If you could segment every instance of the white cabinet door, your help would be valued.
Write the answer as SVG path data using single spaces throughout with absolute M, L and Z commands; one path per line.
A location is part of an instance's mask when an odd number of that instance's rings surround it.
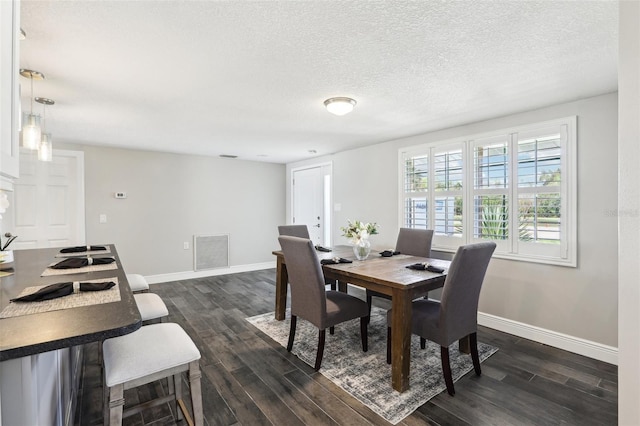
M 73 363 L 81 359 L 80 347 L 61 349 L 6 361 L 0 362 L 0 425 L 5 426 L 19 425 L 30 426 L 50 425 L 55 426 L 73 425 L 76 395 L 78 390 L 71 385 L 76 383 L 74 374 L 78 374 Z
M 19 154 L 18 131 L 20 111 L 18 75 L 19 61 L 19 39 L 18 34 L 20 30 L 19 0 L 1 0 L 0 5 L 0 175 L 7 177 L 19 177 Z

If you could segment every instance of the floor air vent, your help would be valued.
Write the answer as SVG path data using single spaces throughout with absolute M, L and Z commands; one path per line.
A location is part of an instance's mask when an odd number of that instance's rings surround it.
M 217 235 L 194 236 L 194 271 L 226 267 L 229 267 L 229 234 Z

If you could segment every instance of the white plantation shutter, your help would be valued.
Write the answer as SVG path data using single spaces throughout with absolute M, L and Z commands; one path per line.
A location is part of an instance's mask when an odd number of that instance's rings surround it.
M 403 159 L 403 167 L 402 187 L 401 194 L 403 194 L 402 205 L 402 214 L 404 226 L 412 228 L 428 229 L 430 224 L 428 212 L 429 206 L 429 181 L 428 177 L 429 171 L 429 155 L 423 155 L 413 156 L 409 155 Z
M 514 143 L 517 148 L 517 185 L 515 189 L 517 196 L 518 226 L 524 231 L 515 242 L 517 252 L 523 255 L 546 256 L 557 258 L 565 258 L 567 250 L 566 207 L 567 196 L 562 197 L 566 191 L 567 183 L 564 178 L 566 168 L 568 125 L 560 125 L 518 133 Z
M 511 178 L 510 164 L 510 147 L 511 135 L 505 134 L 470 141 L 472 161 L 472 175 L 473 185 L 471 191 L 471 212 L 470 216 L 472 233 L 469 238 L 474 242 L 487 241 L 493 241 L 497 244 L 496 251 L 501 252 L 511 252 L 509 236 L 514 232 L 511 228 L 509 219 L 510 211 L 510 196 L 509 191 Z
M 453 143 L 442 146 L 434 147 L 432 151 L 433 188 L 432 219 L 432 229 L 434 229 L 434 242 L 438 245 L 445 247 L 456 248 L 462 243 L 462 238 L 465 232 L 463 221 L 463 191 L 465 187 L 464 159 L 465 147 L 463 143 Z
M 576 116 L 562 119 L 455 140 L 413 147 L 400 151 L 400 199 L 401 227 L 434 229 L 433 249 L 451 251 L 463 244 L 489 240 L 497 243 L 495 257 L 571 266 L 576 266 L 577 228 L 576 199 Z

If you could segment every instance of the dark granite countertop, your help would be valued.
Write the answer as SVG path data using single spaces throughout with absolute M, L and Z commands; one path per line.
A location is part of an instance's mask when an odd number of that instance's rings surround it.
M 106 303 L 8 318 L 0 319 L 0 361 L 12 359 L 106 339 L 136 331 L 141 325 L 141 318 L 114 245 L 109 245 L 111 253 L 104 255 L 115 257 L 119 269 L 103 271 L 42 277 L 40 275 L 48 265 L 60 259 L 55 257 L 60 248 L 42 249 L 14 250 L 14 274 L 0 279 L 0 311 L 8 305 L 10 299 L 15 298 L 25 287 L 45 285 L 61 282 L 89 280 L 118 276 L 121 301 L 112 303 Z

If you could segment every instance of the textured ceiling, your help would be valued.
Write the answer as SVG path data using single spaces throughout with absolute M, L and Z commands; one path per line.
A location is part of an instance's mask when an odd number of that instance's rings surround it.
M 35 96 L 54 98 L 57 105 L 47 108 L 47 126 L 57 141 L 209 155 L 232 154 L 251 161 L 288 162 L 600 94 L 617 90 L 618 2 L 556 1 L 351 1 L 256 1 L 22 1 L 21 20 L 28 39 L 21 41 L 21 67 L 42 71 L 47 80 L 35 83 Z M 349 95 L 359 102 L 351 114 L 340 117 L 329 114 L 323 107 L 324 98 Z M 21 77 L 24 110 L 28 109 L 29 81 Z

